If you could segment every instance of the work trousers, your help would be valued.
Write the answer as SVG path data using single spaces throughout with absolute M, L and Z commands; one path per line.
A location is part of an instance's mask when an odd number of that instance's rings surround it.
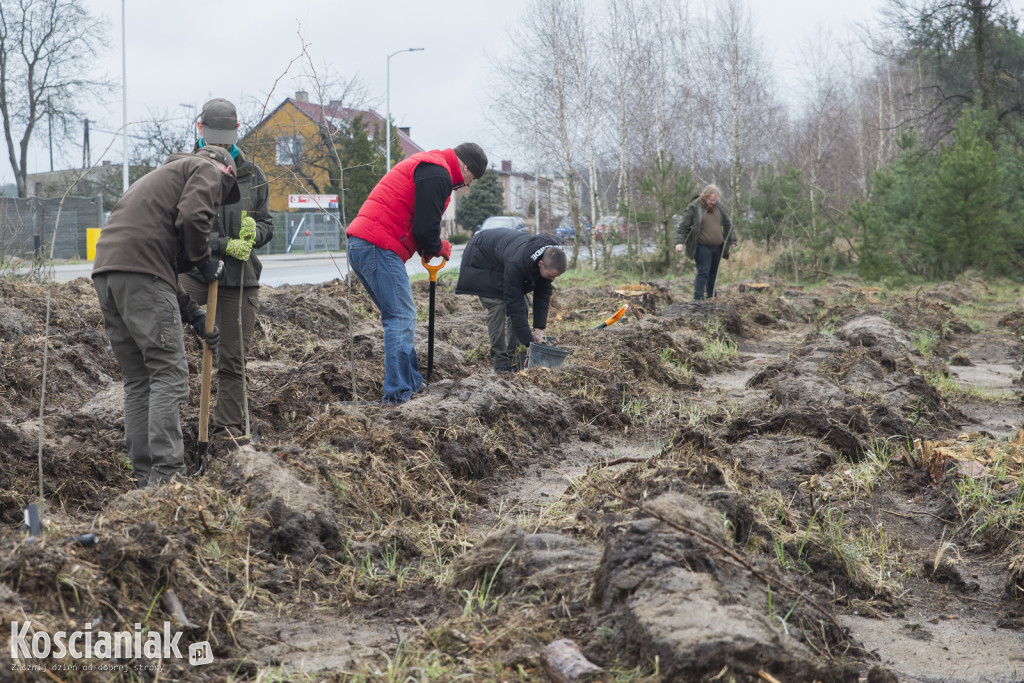
M 109 272 L 95 275 L 93 281 L 103 316 L 105 329 L 123 376 L 126 445 L 134 473 L 141 487 L 166 481 L 176 474 L 185 475 L 184 449 L 180 418 L 180 404 L 188 401 L 188 375 L 181 318 L 175 288 L 160 278 L 143 273 Z
M 245 287 L 240 294 L 238 285 L 230 286 L 219 283 L 216 312 L 216 324 L 220 332 L 220 341 L 216 351 L 217 385 L 216 402 L 210 422 L 212 438 L 238 437 L 246 435 L 244 384 L 245 353 L 248 349 L 253 335 L 259 303 L 259 287 Z M 180 275 L 179 282 L 195 301 L 201 305 L 207 305 L 208 284 L 190 275 Z
M 723 244 L 712 248 L 698 243 L 695 256 L 696 272 L 694 283 L 694 300 L 703 300 L 715 296 L 717 275 L 722 256 Z
M 518 341 L 514 331 L 513 321 L 507 314 L 507 310 L 503 299 L 479 297 L 482 305 L 486 308 L 487 329 L 490 343 L 489 353 L 493 368 L 497 371 L 516 370 Z M 530 301 L 524 297 L 528 310 Z

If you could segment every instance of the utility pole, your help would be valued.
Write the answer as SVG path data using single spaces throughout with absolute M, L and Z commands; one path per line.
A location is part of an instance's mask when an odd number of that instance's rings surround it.
M 129 187 L 128 146 L 127 138 L 128 134 L 127 110 L 126 59 L 126 39 L 125 16 L 125 0 L 122 0 L 122 86 L 123 114 L 122 136 L 123 158 L 122 164 L 123 170 L 123 192 L 127 191 Z
M 82 168 L 85 169 L 91 167 L 91 152 L 90 147 L 89 124 L 89 120 L 87 117 L 84 121 L 83 159 Z
M 49 158 L 50 172 L 54 172 L 53 153 L 52 119 L 52 108 L 50 99 L 48 96 L 47 101 L 48 131 L 49 145 Z

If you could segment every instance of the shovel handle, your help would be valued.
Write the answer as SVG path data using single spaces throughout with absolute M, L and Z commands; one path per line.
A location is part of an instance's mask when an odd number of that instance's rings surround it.
M 204 338 L 202 365 L 198 441 L 202 444 L 208 444 L 209 410 L 213 354 Z M 208 288 L 207 299 L 206 334 L 212 333 L 216 323 L 216 313 L 218 293 L 218 281 L 210 282 Z
M 421 255 L 421 260 L 423 265 L 429 273 L 431 283 L 432 282 L 436 282 L 438 271 L 445 267 L 448 260 L 441 255 L 441 263 L 438 265 L 431 265 L 425 255 Z
M 614 314 L 609 318 L 594 328 L 599 329 L 613 324 L 618 321 L 629 308 L 629 304 L 627 303 L 622 307 Z

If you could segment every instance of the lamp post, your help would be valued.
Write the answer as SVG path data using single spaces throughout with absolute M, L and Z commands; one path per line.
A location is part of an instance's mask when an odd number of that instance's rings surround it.
M 127 97 L 126 74 L 126 21 L 125 0 L 122 0 L 121 6 L 122 22 L 122 103 L 123 107 L 122 136 L 123 161 L 122 165 L 123 171 L 123 192 L 127 191 L 129 187 L 129 167 L 127 133 Z
M 409 48 L 397 51 L 387 55 L 386 105 L 386 150 L 387 166 L 386 170 L 390 172 L 391 164 L 391 160 L 390 156 L 391 152 L 390 137 L 391 130 L 390 113 L 390 59 L 395 55 L 404 52 L 422 51 L 426 48 Z

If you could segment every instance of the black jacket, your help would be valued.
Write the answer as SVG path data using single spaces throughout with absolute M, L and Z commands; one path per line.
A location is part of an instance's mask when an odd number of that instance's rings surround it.
M 237 167 L 237 181 L 241 196 L 238 202 L 221 206 L 216 214 L 209 238 L 211 254 L 225 262 L 225 273 L 220 284 L 227 287 L 258 287 L 262 265 L 254 249 L 264 246 L 273 239 L 273 220 L 268 208 L 269 200 L 269 185 L 264 172 L 241 150 L 235 160 Z M 253 251 L 247 262 L 243 263 L 225 253 L 228 240 L 238 237 L 243 209 L 256 221 L 256 235 Z M 198 277 L 198 273 L 194 271 L 189 274 Z
M 552 236 L 542 234 L 534 236 L 508 229 L 493 229 L 477 232 L 470 240 L 463 253 L 456 293 L 504 300 L 507 316 L 511 318 L 516 335 L 521 344 L 528 345 L 533 339 L 524 295 L 533 291 L 533 329 L 545 329 L 550 299 L 553 289 L 551 281 L 541 277 L 537 263 L 547 247 L 556 246 L 557 242 Z

